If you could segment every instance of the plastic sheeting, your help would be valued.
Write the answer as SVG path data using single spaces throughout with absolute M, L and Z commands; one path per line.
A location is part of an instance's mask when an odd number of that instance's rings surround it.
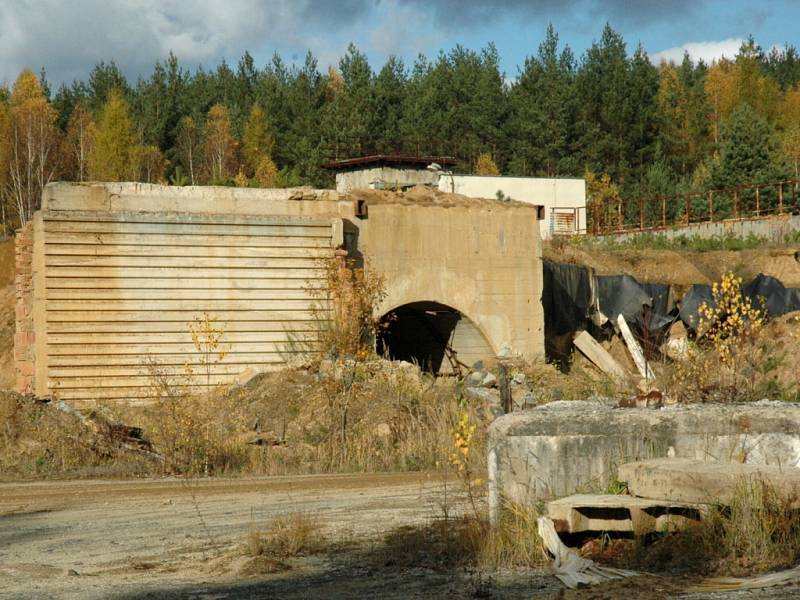
M 693 284 L 678 303 L 669 284 L 641 283 L 629 275 L 597 276 L 587 268 L 575 265 L 544 261 L 544 267 L 542 303 L 544 308 L 546 345 L 550 358 L 556 356 L 560 360 L 567 356 L 572 344 L 564 343 L 569 334 L 601 325 L 608 333 L 621 313 L 631 326 L 640 342 L 644 339 L 655 340 L 666 333 L 670 325 L 679 319 L 692 331 L 697 328 L 699 307 L 704 303 L 714 305 L 711 285 Z M 743 293 L 757 306 L 764 306 L 770 316 L 775 317 L 800 309 L 800 289 L 786 287 L 776 278 L 761 274 L 742 286 Z

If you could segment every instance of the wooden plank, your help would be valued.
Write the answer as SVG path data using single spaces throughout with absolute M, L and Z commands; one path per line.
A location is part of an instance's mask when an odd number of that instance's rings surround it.
M 196 233 L 187 231 L 175 234 L 141 233 L 53 232 L 47 234 L 47 243 L 65 245 L 77 244 L 86 245 L 116 245 L 153 246 L 206 246 L 236 248 L 243 247 L 254 248 L 258 247 L 271 248 L 292 248 L 331 249 L 330 236 L 321 237 L 257 236 L 239 236 L 235 235 L 211 236 L 205 233 Z
M 46 282 L 47 290 L 94 289 L 108 289 L 112 290 L 133 289 L 187 290 L 306 290 L 314 289 L 318 290 L 324 288 L 327 283 L 325 279 L 271 279 L 225 278 L 219 277 L 211 279 L 207 278 L 190 278 L 181 276 L 168 278 L 118 278 L 114 277 L 102 278 L 83 277 L 69 278 L 47 277 Z
M 620 364 L 586 331 L 581 331 L 574 339 L 575 346 L 594 364 L 603 372 L 612 377 L 622 380 L 625 380 L 630 376 Z
M 107 288 L 95 289 L 57 289 L 47 289 L 46 296 L 48 300 L 109 300 L 113 301 L 132 300 L 158 300 L 191 301 L 198 302 L 210 300 L 218 300 L 253 301 L 258 300 L 305 301 L 317 299 L 309 291 L 302 289 L 155 289 L 140 288 L 136 289 L 111 289 Z
M 170 322 L 151 322 L 131 321 L 113 322 L 103 321 L 99 322 L 87 321 L 63 322 L 52 322 L 47 324 L 47 334 L 83 333 L 87 334 L 100 333 L 118 334 L 123 333 L 187 333 L 189 321 Z M 219 324 L 224 327 L 225 335 L 241 332 L 283 332 L 318 331 L 321 327 L 321 323 L 314 321 L 295 321 L 290 324 L 282 321 L 230 321 Z
M 195 354 L 176 353 L 170 354 L 146 355 L 140 354 L 118 355 L 97 354 L 50 356 L 49 365 L 50 369 L 66 367 L 143 366 L 148 358 L 156 359 L 159 365 L 181 367 L 186 364 L 197 365 L 201 364 L 200 358 Z M 283 364 L 283 356 L 292 352 L 257 352 L 255 353 L 239 353 L 226 355 L 224 362 L 228 364 L 244 365 L 265 363 L 272 364 Z
M 190 343 L 177 343 L 139 344 L 47 344 L 48 353 L 51 357 L 69 355 L 95 355 L 99 354 L 116 355 L 137 355 L 142 357 L 150 355 L 184 353 L 190 355 L 197 352 L 195 346 Z M 275 342 L 236 342 L 227 344 L 227 355 L 239 353 L 281 353 L 291 345 L 286 342 L 273 341 Z
M 63 311 L 49 310 L 46 315 L 46 322 L 130 322 L 134 321 L 143 322 L 177 322 L 185 324 L 191 320 L 196 315 L 202 315 L 202 306 L 200 309 L 174 310 L 94 310 L 89 314 L 82 310 L 67 310 Z M 235 321 L 267 321 L 286 322 L 291 329 L 291 323 L 299 321 L 309 322 L 322 320 L 323 311 L 257 310 L 246 310 L 223 310 L 215 311 L 213 316 L 223 323 Z
M 236 258 L 303 259 L 319 260 L 334 256 L 331 248 L 314 248 L 292 247 L 279 248 L 259 247 L 230 247 L 226 246 L 188 245 L 169 246 L 165 245 L 124 245 L 54 244 L 48 242 L 45 247 L 45 254 L 51 256 L 104 256 L 127 257 L 151 257 L 155 258 L 172 257 L 188 257 L 211 258 L 215 257 Z
M 164 257 L 134 256 L 97 256 L 47 255 L 45 261 L 46 267 L 98 267 L 131 268 L 145 267 L 156 268 L 198 268 L 231 270 L 236 269 L 311 269 L 318 270 L 322 267 L 319 262 L 312 259 L 302 258 L 263 258 L 229 257 L 225 256 L 209 257 L 170 256 Z
M 783 467 L 723 462 L 706 462 L 687 459 L 667 458 L 630 463 L 620 466 L 618 472 L 619 479 L 626 482 L 631 493 L 638 496 L 673 502 L 704 503 L 716 503 L 729 504 L 733 498 L 738 484 L 742 480 L 763 481 L 777 490 L 781 494 L 794 499 L 793 507 L 800 508 L 800 467 Z
M 644 353 L 642 349 L 634 337 L 623 315 L 620 313 L 618 316 L 617 323 L 626 345 L 633 360 L 641 376 L 647 381 L 651 381 L 655 379 L 654 373 L 647 362 Z
M 698 521 L 702 510 L 696 505 L 639 498 L 627 495 L 593 494 L 577 494 L 548 502 L 547 507 L 549 517 L 553 520 L 557 531 L 566 533 L 595 532 L 631 532 L 640 535 L 652 532 L 673 530 L 683 528 Z
M 281 268 L 240 268 L 232 270 L 225 267 L 211 268 L 199 268 L 192 265 L 181 267 L 166 267 L 162 266 L 148 267 L 98 267 L 84 266 L 78 267 L 56 266 L 49 266 L 47 270 L 48 278 L 114 278 L 118 279 L 137 278 L 165 278 L 218 279 L 225 276 L 232 280 L 238 279 L 253 280 L 322 279 L 326 276 L 324 270 L 317 267 L 285 269 Z
M 91 233 L 100 234 L 109 233 L 160 234 L 179 235 L 183 233 L 195 235 L 214 236 L 222 236 L 231 235 L 236 236 L 285 237 L 305 237 L 331 239 L 331 226 L 316 225 L 284 226 L 251 224 L 179 223 L 135 222 L 46 221 L 45 226 L 46 233 Z

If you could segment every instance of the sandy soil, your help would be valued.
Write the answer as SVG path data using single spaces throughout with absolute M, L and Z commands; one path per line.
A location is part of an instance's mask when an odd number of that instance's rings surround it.
M 778 278 L 787 287 L 800 287 L 800 264 L 795 258 L 796 247 L 769 248 L 738 251 L 710 251 L 706 252 L 662 250 L 634 250 L 630 249 L 597 251 L 566 245 L 544 244 L 542 257 L 553 261 L 587 266 L 593 268 L 598 275 L 630 274 L 641 282 L 665 283 L 680 286 L 688 286 L 692 284 L 708 284 L 720 279 L 724 272 L 731 271 L 742 277 L 746 281 L 761 273 Z
M 632 597 L 654 600 L 676 597 L 686 582 L 652 577 L 635 578 L 596 588 L 567 591 L 545 569 L 478 574 L 460 569 L 400 568 L 387 561 L 382 546 L 385 534 L 400 526 L 421 525 L 440 515 L 444 492 L 434 478 L 417 474 L 383 474 L 375 475 L 335 475 L 225 480 L 93 481 L 0 484 L 0 597 L 7 599 L 189 599 L 196 600 L 262 598 L 310 599 L 317 598 L 495 598 L 499 599 L 566 598 L 581 600 Z M 250 528 L 263 526 L 273 516 L 300 510 L 320 520 L 333 549 L 329 554 L 274 561 L 252 561 L 241 552 Z M 693 596 L 694 600 L 800 597 L 800 586 L 748 593 Z

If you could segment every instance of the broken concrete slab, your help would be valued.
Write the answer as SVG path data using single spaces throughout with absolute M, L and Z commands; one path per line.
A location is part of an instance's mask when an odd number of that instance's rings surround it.
M 577 494 L 548 502 L 547 506 L 548 516 L 553 520 L 556 530 L 560 533 L 601 532 L 629 532 L 641 535 L 652 532 L 673 531 L 699 521 L 701 512 L 696 506 L 687 503 L 655 500 L 620 494 Z
M 742 479 L 761 480 L 771 486 L 782 496 L 795 499 L 795 506 L 800 508 L 800 469 L 796 465 L 786 466 L 760 465 L 725 462 L 717 462 L 666 458 L 629 463 L 619 466 L 618 478 L 627 483 L 631 494 L 656 501 L 729 504 L 734 497 L 738 484 Z
M 578 492 L 595 492 L 605 490 L 609 481 L 615 477 L 618 466 L 628 462 L 671 456 L 701 460 L 737 461 L 760 465 L 800 466 L 800 405 L 784 403 L 725 405 L 680 405 L 656 410 L 644 408 L 613 408 L 616 401 L 594 401 L 556 402 L 500 417 L 489 427 L 489 490 L 492 509 L 497 511 L 503 498 L 525 505 L 532 505 L 539 500 L 559 497 Z

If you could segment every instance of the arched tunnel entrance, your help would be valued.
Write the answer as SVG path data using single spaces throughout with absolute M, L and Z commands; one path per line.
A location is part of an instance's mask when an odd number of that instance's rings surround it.
M 394 360 L 403 360 L 417 364 L 424 370 L 436 374 L 458 373 L 469 367 L 477 361 L 491 358 L 494 353 L 483 335 L 473 322 L 454 308 L 437 302 L 424 301 L 405 304 L 387 313 L 381 320 L 377 342 L 377 352 Z

